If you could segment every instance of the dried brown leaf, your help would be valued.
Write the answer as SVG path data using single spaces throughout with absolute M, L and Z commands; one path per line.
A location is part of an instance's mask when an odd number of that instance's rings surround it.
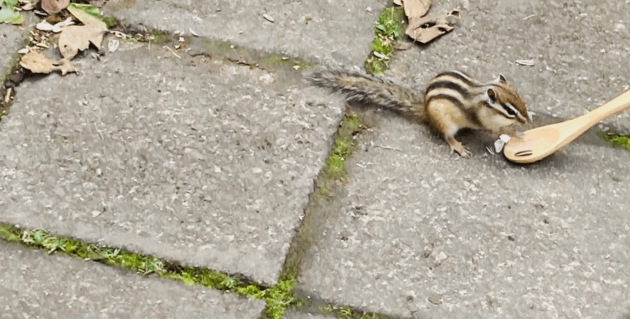
M 59 12 L 64 9 L 69 5 L 70 1 L 71 0 L 42 0 L 41 3 L 43 9 L 49 14 L 54 14 Z
M 61 71 L 62 75 L 72 72 L 77 72 L 77 69 L 71 64 L 69 60 L 63 59 L 58 61 L 54 61 L 49 59 L 42 54 L 36 51 L 31 51 L 31 52 L 23 56 L 20 61 L 20 65 L 24 68 L 29 70 L 34 73 L 42 73 L 47 74 L 53 71 Z
M 402 3 L 405 13 L 409 20 L 421 17 L 425 15 L 429 10 L 433 0 L 403 0 Z
M 416 41 L 423 43 L 427 43 L 436 38 L 444 34 L 453 30 L 459 19 L 460 15 L 458 11 L 452 11 L 444 14 L 436 15 L 420 18 L 410 19 L 410 23 L 405 32 L 405 33 Z
M 88 49 L 91 42 L 94 45 L 100 50 L 104 34 L 106 30 L 102 26 L 89 24 L 90 25 L 76 26 L 69 26 L 63 29 L 59 38 L 59 48 L 63 57 L 69 60 L 73 58 L 77 54 L 79 50 L 84 50 Z
M 24 68 L 29 70 L 34 73 L 50 73 L 54 69 L 54 65 L 53 61 L 49 59 L 42 54 L 36 51 L 32 51 L 22 57 L 20 61 L 20 65 Z
M 55 66 L 55 70 L 60 70 L 62 75 L 66 75 L 68 73 L 78 73 L 78 70 L 72 64 L 69 60 L 64 58 L 58 61 L 57 66 Z

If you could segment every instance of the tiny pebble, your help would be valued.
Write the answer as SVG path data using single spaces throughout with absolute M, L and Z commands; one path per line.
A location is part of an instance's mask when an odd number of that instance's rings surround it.
M 442 303 L 442 297 L 440 295 L 434 294 L 428 298 L 428 301 L 432 303 L 433 304 L 438 305 Z

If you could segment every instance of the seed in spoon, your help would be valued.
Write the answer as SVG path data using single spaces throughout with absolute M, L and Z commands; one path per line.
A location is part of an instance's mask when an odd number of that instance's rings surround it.
M 532 150 L 523 150 L 518 152 L 517 153 L 516 151 L 515 156 L 526 156 L 534 154 Z

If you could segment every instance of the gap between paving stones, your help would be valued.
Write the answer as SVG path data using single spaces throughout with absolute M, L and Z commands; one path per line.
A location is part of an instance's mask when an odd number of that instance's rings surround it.
M 292 286 L 292 281 L 280 281 L 274 287 L 263 287 L 239 275 L 232 275 L 201 268 L 183 266 L 177 263 L 167 261 L 151 256 L 143 255 L 120 249 L 101 246 L 80 241 L 70 238 L 53 236 L 44 230 L 24 230 L 10 224 L 0 224 L 0 239 L 10 243 L 17 243 L 33 248 L 45 250 L 51 253 L 62 253 L 72 257 L 88 261 L 89 260 L 135 272 L 143 276 L 155 275 L 160 277 L 178 281 L 186 285 L 199 285 L 225 292 L 234 293 L 242 297 L 249 297 L 265 301 L 267 305 L 264 314 L 264 318 L 282 318 L 285 306 L 294 300 L 290 295 L 289 290 Z
M 11 76 L 20 72 L 19 69 L 20 68 L 19 63 L 21 56 L 18 52 L 14 52 L 11 57 L 10 61 L 6 65 L 2 66 L 2 72 L 0 75 L 0 121 L 7 112 L 16 94 L 15 85 L 10 85 L 11 92 L 10 98 L 8 102 L 5 101 L 8 89 L 10 89 L 3 84 L 7 83 Z M 30 41 L 30 33 L 24 31 L 22 38 L 22 43 L 21 47 L 25 47 Z
M 389 59 L 392 56 L 399 41 L 404 34 L 403 31 L 405 15 L 402 7 L 385 7 L 380 12 L 374 28 L 374 38 L 370 45 L 371 52 L 365 61 L 364 66 L 366 73 L 374 75 L 382 75 L 384 71 L 389 68 Z

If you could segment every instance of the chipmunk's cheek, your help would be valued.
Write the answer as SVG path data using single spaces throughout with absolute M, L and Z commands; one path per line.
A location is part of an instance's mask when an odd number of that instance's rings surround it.
M 492 117 L 492 124 L 491 126 L 496 130 L 506 127 L 510 127 L 514 125 L 516 122 L 514 119 L 510 119 L 505 117 L 501 115 L 496 115 Z

